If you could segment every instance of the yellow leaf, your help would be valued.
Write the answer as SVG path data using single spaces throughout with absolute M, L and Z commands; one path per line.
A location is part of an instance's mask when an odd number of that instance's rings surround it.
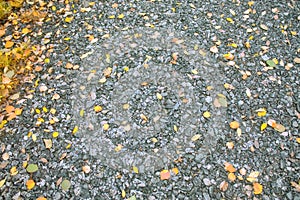
M 51 108 L 50 111 L 50 113 L 54 115 L 56 112 L 57 111 L 53 108 Z
M 97 112 L 101 112 L 102 111 L 102 107 L 98 105 L 94 107 L 94 111 Z
M 116 148 L 115 146 L 115 151 L 118 152 L 124 147 L 120 144 L 118 144 Z
M 223 55 L 223 57 L 227 60 L 233 60 L 234 59 L 234 55 L 229 52 L 229 53 Z
M 75 126 L 72 132 L 74 134 L 78 132 L 78 126 Z
M 139 171 L 137 167 L 135 166 L 133 166 L 133 170 L 137 175 L 139 172 Z
M 254 1 L 249 1 L 248 4 L 250 7 L 254 5 Z
M 52 11 L 56 11 L 56 7 L 54 6 L 51 7 Z
M 172 171 L 176 176 L 179 172 L 179 171 L 177 167 L 173 168 L 172 167 Z
M 203 113 L 203 115 L 205 118 L 209 118 L 211 116 L 210 112 L 206 111 Z
M 123 109 L 126 110 L 130 107 L 130 105 L 126 103 L 126 104 L 123 105 Z
M 69 144 L 66 146 L 66 150 L 67 149 L 71 148 L 72 144 L 71 143 L 67 143 Z
M 129 67 L 127 66 L 125 66 L 124 69 L 125 72 L 128 72 L 129 71 Z
M 84 110 L 82 108 L 80 111 L 80 116 L 83 117 L 84 115 Z
M 234 147 L 234 143 L 232 142 L 227 142 L 226 145 L 229 149 L 233 149 Z
M 173 128 L 175 132 L 178 132 L 178 128 L 175 124 L 173 127 Z
M 232 18 L 226 18 L 226 19 L 229 23 L 233 23 L 234 22 Z
M 261 117 L 265 116 L 267 112 L 265 108 L 261 108 L 257 110 L 256 109 L 257 115 L 257 116 Z
M 124 18 L 124 14 L 122 14 L 118 15 L 119 20 L 120 19 L 123 19 Z
M 47 64 L 50 63 L 50 59 L 48 58 L 47 58 L 43 61 Z
M 227 45 L 235 48 L 236 48 L 239 46 L 235 43 L 232 43 Z
M 35 109 L 35 112 L 38 114 L 40 114 L 41 111 L 39 109 Z
M 26 185 L 28 190 L 30 190 L 34 188 L 35 184 L 34 180 L 30 179 L 28 181 L 27 179 Z
M 163 98 L 161 94 L 160 93 L 156 93 L 156 95 L 157 99 L 161 100 Z
M 190 71 L 192 72 L 192 73 L 196 75 L 198 74 L 198 73 L 197 69 L 194 69 Z
M 126 197 L 126 193 L 125 190 L 122 190 L 121 194 L 122 198 L 125 198 Z
M 112 19 L 116 18 L 115 17 L 115 15 L 111 15 L 107 18 Z
M 47 113 L 48 111 L 48 110 L 45 106 L 41 109 L 43 109 L 43 112 Z
M 53 132 L 52 136 L 54 137 L 52 138 L 55 138 L 59 136 L 59 132 Z
M 32 32 L 27 28 L 23 28 L 22 31 L 23 34 L 28 34 L 26 33 Z
M 75 17 L 66 17 L 65 20 L 65 22 L 70 23 L 73 19 Z
M 36 134 L 32 134 L 32 139 L 35 143 L 36 142 L 37 138 Z
M 244 44 L 247 49 L 248 47 L 248 50 L 251 46 L 249 42 L 245 42 L 245 44 Z
M 20 108 L 16 108 L 15 110 L 15 114 L 18 116 L 22 114 L 22 109 Z
M 201 135 L 199 134 L 194 135 L 191 139 L 192 141 L 196 141 L 201 138 Z
M 234 173 L 229 173 L 228 175 L 228 179 L 233 182 L 236 180 L 236 177 Z
M 263 186 L 259 183 L 255 183 L 257 182 L 253 183 L 254 194 L 261 194 L 263 190 Z
M 13 166 L 10 170 L 11 175 L 13 176 L 17 174 L 18 174 L 18 170 L 17 170 L 16 166 Z
M 103 123 L 103 130 L 106 131 L 109 129 L 109 124 L 105 123 L 104 125 Z
M 260 130 L 262 131 L 266 129 L 267 127 L 267 123 L 262 123 L 264 124 L 261 124 Z
M 300 137 L 298 137 L 297 139 L 296 137 L 296 141 L 300 144 Z
M 5 184 L 6 180 L 6 178 L 5 178 L 1 180 L 0 183 L 0 188 Z
M 35 200 L 46 200 L 48 199 L 42 196 L 39 197 Z

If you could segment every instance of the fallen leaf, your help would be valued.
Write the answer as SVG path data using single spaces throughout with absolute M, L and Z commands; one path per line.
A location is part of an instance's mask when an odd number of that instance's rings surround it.
M 52 147 L 52 140 L 50 139 L 43 139 L 45 146 L 47 149 L 51 149 Z
M 265 108 L 261 108 L 257 110 L 256 109 L 257 115 L 258 117 L 262 117 L 266 115 L 267 112 Z
M 4 161 L 8 160 L 10 156 L 9 155 L 6 151 L 2 156 L 2 158 Z
M 233 166 L 233 165 L 227 162 L 224 163 L 225 167 L 224 166 L 225 170 L 231 173 L 237 172 L 236 171 L 236 170 Z
M 252 182 L 252 183 L 257 181 L 257 177 L 259 176 L 260 172 L 256 171 L 252 171 L 254 172 L 251 172 L 247 178 L 247 181 Z
M 210 51 L 214 53 L 218 53 L 218 49 L 217 46 L 212 46 L 210 49 Z
M 62 181 L 61 186 L 64 191 L 70 190 L 69 189 L 71 185 L 71 182 L 70 181 L 65 179 L 65 180 Z
M 170 171 L 168 170 L 162 170 L 160 173 L 160 179 L 163 180 L 168 180 L 171 176 Z
M 266 123 L 262 123 L 260 129 L 262 131 L 266 129 L 268 124 Z
M 14 176 L 19 173 L 18 172 L 18 171 L 16 166 L 13 166 L 10 170 L 11 175 Z
M 72 134 L 76 134 L 77 133 L 79 128 L 77 127 L 79 126 L 75 126 L 72 132 Z
M 235 121 L 232 121 L 230 124 L 230 128 L 235 129 L 239 128 L 239 122 Z
M 106 123 L 104 124 L 103 125 L 103 130 L 106 131 L 108 130 L 110 126 L 108 126 L 110 125 Z
M 287 129 L 282 125 L 277 123 L 274 128 L 274 129 L 279 132 L 283 132 Z
M 52 100 L 56 100 L 60 99 L 60 95 L 56 93 L 56 94 L 53 95 Z
M 86 165 L 82 167 L 83 172 L 87 174 L 87 172 L 88 174 L 91 170 L 90 166 Z
M 268 29 L 268 27 L 266 25 L 262 24 L 260 26 L 262 29 L 267 31 Z
M 225 192 L 228 188 L 228 182 L 224 181 L 221 182 L 219 187 L 221 191 Z
M 138 168 L 135 166 L 133 166 L 133 169 L 134 173 L 138 174 L 139 172 Z
M 229 173 L 228 175 L 228 179 L 232 182 L 234 182 L 236 179 L 236 177 L 234 173 Z
M 276 67 L 276 65 L 274 61 L 272 60 L 267 60 L 266 62 L 268 66 L 272 67 Z
M 192 141 L 196 141 L 201 138 L 201 135 L 199 134 L 194 135 L 191 139 Z
M 66 17 L 65 20 L 65 22 L 69 23 L 75 18 L 73 17 Z
M 172 171 L 176 176 L 179 172 L 179 171 L 177 167 L 173 168 L 172 167 Z
M 296 184 L 298 183 L 292 181 L 291 184 L 293 186 L 297 192 L 300 192 L 300 184 Z
M 234 147 L 234 143 L 232 142 L 227 142 L 226 145 L 228 148 L 229 149 L 233 149 Z
M 35 200 L 46 200 L 48 199 L 42 196 L 39 197 Z
M 126 197 L 126 193 L 125 190 L 122 190 L 121 193 L 122 198 L 125 198 Z
M 26 185 L 28 190 L 30 190 L 34 188 L 35 184 L 34 180 L 30 179 L 28 181 L 27 179 Z
M 229 53 L 223 55 L 223 57 L 227 60 L 233 60 L 234 59 L 234 55 L 229 52 Z
M 0 188 L 5 184 L 6 180 L 6 178 L 5 178 L 1 180 L 0 183 Z
M 38 171 L 38 165 L 36 164 L 29 164 L 26 169 L 28 173 L 33 173 L 37 171 Z
M 203 113 L 203 117 L 208 118 L 211 116 L 210 112 L 206 111 Z
M 59 136 L 59 132 L 56 132 L 56 131 L 52 133 L 52 137 L 55 138 L 57 138 Z
M 295 57 L 293 61 L 298 64 L 300 64 L 300 58 L 296 57 L 296 59 Z
M 157 99 L 161 100 L 163 98 L 161 94 L 160 93 L 156 93 L 156 95 Z
M 5 48 L 9 49 L 10 48 L 14 45 L 14 42 L 10 41 L 7 41 L 5 44 Z
M 98 105 L 97 104 L 94 108 L 94 111 L 97 113 L 102 111 L 102 107 Z
M 253 183 L 254 194 L 261 194 L 263 190 L 263 186 L 259 183 L 255 182 L 256 183 Z

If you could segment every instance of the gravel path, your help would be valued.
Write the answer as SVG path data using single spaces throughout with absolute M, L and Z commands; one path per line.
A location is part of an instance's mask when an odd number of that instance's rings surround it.
M 300 38 L 300 1 L 214 1 L 144 1 L 69 2 L 55 1 L 47 7 L 49 14 L 43 25 L 36 30 L 39 34 L 29 36 L 33 44 L 42 44 L 48 49 L 42 71 L 36 73 L 35 83 L 22 86 L 21 90 L 26 99 L 22 104 L 23 110 L 22 115 L 7 124 L 1 134 L 2 159 L 0 165 L 0 179 L 5 181 L 0 189 L 2 199 L 36 199 L 41 196 L 50 199 L 218 199 L 281 199 L 300 200 L 300 75 Z M 37 164 L 38 170 L 32 173 L 28 172 L 28 164 Z M 25 183 L 30 179 L 35 181 L 35 187 L 29 190 Z

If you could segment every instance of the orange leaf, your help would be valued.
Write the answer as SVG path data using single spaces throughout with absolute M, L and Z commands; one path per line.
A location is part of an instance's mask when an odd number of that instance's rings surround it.
M 35 184 L 34 180 L 30 179 L 28 181 L 27 179 L 26 185 L 28 190 L 30 190 L 34 188 Z
M 179 172 L 179 171 L 177 167 L 173 168 L 172 167 L 172 171 L 176 176 Z
M 7 113 L 12 113 L 15 109 L 13 106 L 9 105 L 7 105 L 5 109 Z
M 168 171 L 170 170 L 162 170 L 160 173 L 160 179 L 162 180 L 166 180 L 170 178 L 171 176 L 170 172 Z
M 239 123 L 237 121 L 233 121 L 230 123 L 230 127 L 233 129 L 235 129 L 239 128 Z
M 6 47 L 7 49 L 12 47 L 14 44 L 15 43 L 11 41 L 7 41 L 5 45 L 5 49 Z
M 261 194 L 263 190 L 263 186 L 261 184 L 257 183 L 253 183 L 254 194 Z
M 226 171 L 233 173 L 237 171 L 236 170 L 233 166 L 233 165 L 227 162 L 226 161 L 224 165 L 226 166 L 224 167 Z
M 35 200 L 46 200 L 48 199 L 42 196 L 39 197 Z

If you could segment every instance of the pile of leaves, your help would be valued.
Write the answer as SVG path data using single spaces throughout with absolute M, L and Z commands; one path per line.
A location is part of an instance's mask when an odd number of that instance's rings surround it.
M 21 114 L 21 108 L 15 109 L 13 105 L 19 98 L 20 94 L 15 90 L 19 85 L 25 82 L 32 80 L 33 76 L 31 72 L 36 65 L 41 61 L 37 58 L 42 54 L 42 51 L 38 45 L 34 46 L 30 44 L 30 39 L 32 31 L 36 24 L 42 23 L 42 22 L 46 15 L 46 12 L 41 11 L 38 7 L 33 4 L 29 4 L 23 0 L 18 0 L 4 1 L 0 0 L 0 37 L 1 41 L 0 46 L 0 106 L 1 110 L 0 117 L 0 129 L 10 120 L 14 119 L 16 116 Z M 15 113 L 16 109 L 18 113 Z

